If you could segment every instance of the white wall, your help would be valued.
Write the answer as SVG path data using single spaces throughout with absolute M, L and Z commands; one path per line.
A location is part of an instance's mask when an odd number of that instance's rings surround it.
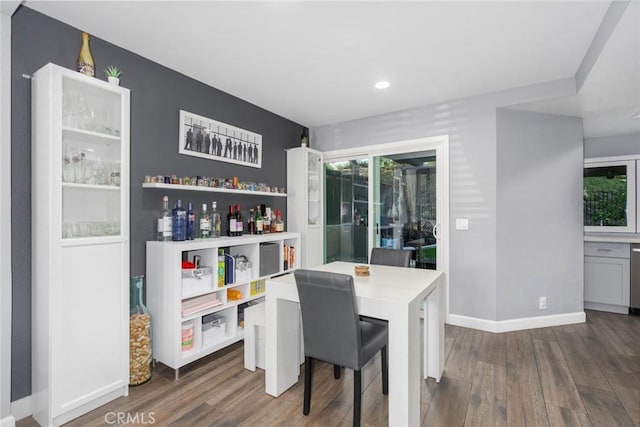
M 500 109 L 497 113 L 497 297 L 497 320 L 553 315 L 583 311 L 583 216 L 582 183 L 583 143 L 582 120 L 578 118 Z M 547 310 L 539 310 L 538 303 L 541 296 L 547 297 Z
M 450 230 L 450 313 L 470 317 L 495 321 L 498 317 L 497 306 L 502 303 L 497 287 L 496 266 L 497 204 L 496 155 L 496 108 L 505 106 L 575 94 L 575 83 L 572 78 L 502 92 L 417 108 L 409 110 L 311 129 L 311 147 L 324 151 L 333 150 L 448 134 L 450 139 L 450 223 L 455 224 L 455 218 L 469 218 L 469 230 Z M 567 166 L 582 168 L 582 159 L 579 164 Z
M 605 137 L 591 138 L 584 139 L 584 154 L 585 158 L 629 155 L 636 155 L 640 154 L 640 134 L 636 134 L 622 135 Z

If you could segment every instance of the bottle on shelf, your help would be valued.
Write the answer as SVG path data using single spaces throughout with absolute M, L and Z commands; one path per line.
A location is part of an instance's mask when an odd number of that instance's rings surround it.
M 227 230 L 228 236 L 232 236 L 230 237 L 236 236 L 236 215 L 234 210 L 234 206 L 233 204 L 229 206 L 229 212 L 227 216 Z
M 270 233 L 271 231 L 271 211 L 270 207 L 266 207 L 263 213 L 263 233 Z
M 187 213 L 182 204 L 182 200 L 178 199 L 176 203 L 176 207 L 172 211 L 172 241 L 183 241 L 186 239 Z
M 249 215 L 247 221 L 247 226 L 248 234 L 253 235 L 257 234 L 256 233 L 256 225 L 255 220 L 254 211 L 255 210 L 251 209 L 249 211 Z
M 237 204 L 236 209 L 236 236 L 242 236 L 244 231 L 244 225 L 241 210 L 240 204 Z
M 213 201 L 215 202 L 212 202 L 211 223 L 211 227 L 212 237 L 220 237 L 221 235 L 221 219 L 220 215 L 217 210 L 217 202 Z
M 284 232 L 284 222 L 282 219 L 281 212 L 282 211 L 278 210 L 276 212 L 276 232 Z
M 202 210 L 200 215 L 199 228 L 199 238 L 208 238 L 212 237 L 212 225 L 211 216 L 207 209 L 207 204 L 203 202 L 202 206 Z
M 277 219 L 276 210 L 271 210 L 271 211 L 270 232 L 273 233 L 277 232 Z
M 193 206 L 191 202 L 188 202 L 187 214 L 186 231 L 186 240 L 194 240 L 196 235 L 196 214 L 194 210 L 193 211 Z
M 82 36 L 82 43 L 80 51 L 78 55 L 77 62 L 76 70 L 81 73 L 91 77 L 95 77 L 95 67 L 89 44 L 89 34 L 83 31 Z
M 172 241 L 172 213 L 168 206 L 168 196 L 163 196 L 162 208 L 156 222 L 157 236 L 157 241 Z
M 263 218 L 261 212 L 261 207 L 257 205 L 256 214 L 255 212 L 256 218 L 255 217 L 256 234 L 262 235 L 263 233 Z

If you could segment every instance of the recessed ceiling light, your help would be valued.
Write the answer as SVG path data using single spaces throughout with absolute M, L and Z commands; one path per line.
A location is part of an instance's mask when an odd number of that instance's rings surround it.
M 385 89 L 389 87 L 390 85 L 391 84 L 387 81 L 380 81 L 375 84 L 375 88 L 380 89 Z

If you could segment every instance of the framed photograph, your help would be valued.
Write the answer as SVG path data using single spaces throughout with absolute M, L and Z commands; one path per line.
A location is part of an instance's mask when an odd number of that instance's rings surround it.
M 180 120 L 179 153 L 185 155 L 237 164 L 250 167 L 261 168 L 262 147 L 262 136 L 253 132 L 182 110 L 180 110 Z

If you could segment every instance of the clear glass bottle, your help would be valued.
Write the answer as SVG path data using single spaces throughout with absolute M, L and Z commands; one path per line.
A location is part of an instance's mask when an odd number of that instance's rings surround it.
M 202 206 L 202 210 L 200 215 L 199 226 L 199 238 L 208 238 L 212 237 L 212 225 L 211 216 L 207 209 L 207 204 L 203 202 Z
M 260 234 L 259 235 L 263 234 L 263 225 L 264 227 L 263 218 L 261 212 L 261 207 L 257 205 L 256 214 L 255 212 L 256 218 L 255 217 L 256 230 L 256 234 Z
M 95 67 L 89 44 L 89 34 L 83 31 L 82 36 L 82 43 L 80 51 L 78 55 L 77 62 L 77 71 L 88 76 L 93 77 L 95 76 Z
M 211 220 L 212 222 L 212 237 L 220 237 L 221 235 L 221 219 L 220 215 L 217 210 L 217 202 L 213 201 L 212 204 Z
M 193 211 L 193 206 L 191 202 L 188 202 L 188 206 L 186 215 L 186 234 L 185 236 L 186 240 L 194 240 L 196 235 L 196 214 L 194 210 Z
M 168 196 L 163 196 L 162 208 L 156 222 L 157 238 L 158 241 L 172 241 L 172 213 L 168 207 Z
M 129 339 L 130 343 L 129 356 L 129 385 L 138 385 L 146 382 L 151 378 L 152 362 L 152 340 L 151 317 L 150 311 L 143 302 L 144 275 L 130 277 L 130 326 Z
M 172 241 L 184 241 L 186 238 L 186 231 L 187 213 L 182 204 L 182 200 L 178 199 L 175 207 L 172 211 Z

